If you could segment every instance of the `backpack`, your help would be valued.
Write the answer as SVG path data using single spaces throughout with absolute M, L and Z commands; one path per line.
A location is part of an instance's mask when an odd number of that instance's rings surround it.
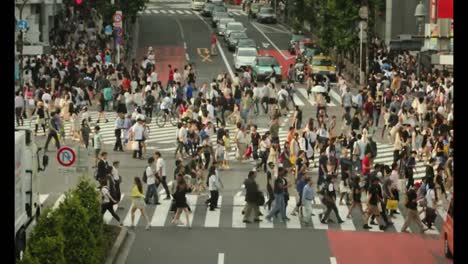
M 143 174 L 142 180 L 146 185 L 147 183 L 147 179 L 148 179 L 146 171 L 147 167 L 146 167 Z
M 111 87 L 107 87 L 103 89 L 103 94 L 105 102 L 106 101 L 111 101 L 113 98 L 113 92 Z

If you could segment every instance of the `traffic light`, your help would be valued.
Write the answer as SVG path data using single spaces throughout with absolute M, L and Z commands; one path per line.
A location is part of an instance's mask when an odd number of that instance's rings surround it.
M 81 5 L 83 1 L 84 0 L 75 0 L 75 2 L 77 5 Z

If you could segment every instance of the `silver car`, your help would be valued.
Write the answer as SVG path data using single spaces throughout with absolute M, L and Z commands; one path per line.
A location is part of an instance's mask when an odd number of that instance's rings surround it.
M 230 16 L 230 14 L 226 12 L 213 12 L 212 22 L 212 26 L 215 27 L 216 27 L 217 22 L 222 18 L 229 18 Z
M 226 27 L 224 31 L 225 40 L 227 41 L 227 36 L 232 32 L 245 32 L 246 30 L 246 29 L 241 22 L 230 22 L 226 24 Z
M 257 50 L 256 48 L 248 47 L 239 47 L 241 48 L 237 48 L 236 52 L 234 55 L 234 65 L 236 70 L 240 70 L 247 66 L 253 67 L 255 61 L 258 54 Z
M 218 34 L 219 35 L 224 35 L 224 31 L 226 27 L 226 24 L 230 22 L 235 22 L 234 18 L 221 18 L 218 22 L 216 31 Z

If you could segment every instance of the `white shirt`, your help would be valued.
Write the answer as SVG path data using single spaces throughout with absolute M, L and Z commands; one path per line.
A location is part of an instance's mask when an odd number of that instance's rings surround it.
M 156 165 L 156 170 L 158 174 L 162 177 L 162 176 L 166 176 L 166 169 L 165 162 L 162 158 L 158 158 Z M 161 170 L 161 174 L 160 172 Z
M 268 92 L 268 88 L 265 84 L 261 89 L 260 92 L 260 96 L 261 98 L 266 97 L 267 97 L 269 93 Z
M 24 106 L 25 101 L 24 101 L 23 97 L 19 96 L 16 96 L 15 99 L 15 108 L 23 108 Z
M 156 180 L 155 175 L 151 167 L 152 166 L 147 166 L 146 169 L 147 183 L 148 185 L 153 184 L 155 184 Z
M 138 86 L 138 82 L 134 80 L 130 83 L 132 93 L 134 93 Z
M 216 173 L 214 174 L 212 174 L 209 178 L 209 191 L 215 191 L 219 190 L 220 186 L 219 178 L 218 177 Z
M 259 87 L 254 87 L 253 92 L 253 96 L 254 100 L 255 98 L 259 98 L 263 97 L 261 95 L 261 88 Z
M 209 114 L 208 116 L 210 119 L 214 119 L 214 111 L 215 109 L 213 105 L 211 104 L 207 104 L 207 110 Z
M 287 99 L 289 95 L 287 91 L 285 89 L 281 89 L 278 93 L 278 101 L 283 101 Z
M 187 142 L 187 129 L 183 127 L 181 127 L 179 131 L 179 132 L 178 136 L 179 140 L 183 141 L 184 143 Z
M 245 135 L 242 131 L 239 131 L 237 134 L 237 139 L 239 144 L 243 144 L 247 143 Z
M 427 203 L 427 207 L 432 208 L 434 208 L 435 198 L 435 191 L 432 189 L 428 189 L 426 193 L 426 196 L 425 196 Z
M 110 192 L 107 186 L 103 186 L 101 189 L 101 194 L 103 198 L 102 203 L 109 203 L 110 201 L 110 197 L 109 199 L 110 193 Z
M 158 80 L 158 75 L 157 73 L 153 71 L 151 74 L 151 81 L 152 83 L 156 83 Z
M 180 73 L 179 72 L 175 72 L 177 73 L 174 73 L 174 81 L 176 82 L 180 82 L 182 81 L 182 77 Z
M 113 166 L 112 169 L 112 175 L 114 180 L 117 181 L 120 179 L 119 174 L 117 169 Z
M 389 177 L 392 183 L 391 187 L 395 189 L 399 190 L 399 186 L 398 181 L 399 183 L 399 178 L 398 171 L 396 170 L 392 170 L 391 175 Z
M 50 102 L 51 100 L 52 99 L 50 94 L 49 93 L 45 93 L 41 96 L 43 97 L 41 98 L 43 102 Z
M 141 140 L 143 139 L 144 131 L 144 127 L 141 125 L 137 123 L 132 127 L 132 132 L 133 130 L 135 140 Z

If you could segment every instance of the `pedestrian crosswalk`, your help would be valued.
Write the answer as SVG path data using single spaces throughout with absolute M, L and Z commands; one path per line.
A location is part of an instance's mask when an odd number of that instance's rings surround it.
M 200 11 L 191 10 L 190 7 L 186 7 L 188 8 L 168 9 L 160 9 L 162 8 L 154 9 L 147 9 L 138 13 L 141 15 L 162 15 L 160 14 L 169 15 L 199 15 Z M 228 11 L 231 15 L 235 17 L 238 16 L 247 16 L 247 15 L 244 11 L 240 10 L 232 9 L 234 10 L 228 10 Z
M 248 228 L 271 229 L 303 229 L 336 230 L 368 232 L 379 232 L 400 233 L 402 227 L 404 223 L 406 210 L 401 203 L 399 207 L 400 214 L 396 214 L 390 219 L 393 223 L 384 231 L 380 230 L 377 225 L 368 230 L 363 229 L 363 220 L 362 215 L 359 210 L 355 210 L 351 213 L 352 217 L 347 219 L 349 209 L 347 205 L 341 205 L 337 199 L 336 203 L 340 217 L 345 221 L 339 224 L 334 214 L 330 214 L 331 223 L 321 223 L 319 214 L 324 213 L 324 206 L 322 205 L 319 197 L 315 197 L 310 225 L 305 225 L 300 216 L 293 215 L 294 210 L 297 202 L 295 197 L 290 197 L 286 209 L 286 214 L 289 220 L 283 223 L 276 220 L 269 222 L 264 218 L 268 213 L 268 209 L 262 206 L 259 208 L 264 220 L 258 223 L 244 223 L 243 212 L 245 204 L 245 196 L 229 196 L 220 195 L 218 202 L 218 207 L 215 211 L 210 211 L 208 206 L 204 205 L 209 195 L 201 194 L 199 195 L 191 194 L 187 196 L 187 202 L 191 211 L 189 218 L 190 225 L 195 228 L 226 228 L 243 229 Z M 146 206 L 146 212 L 151 227 L 165 227 L 163 228 L 176 227 L 170 223 L 175 213 L 170 211 L 171 205 L 171 200 L 161 200 L 164 195 L 164 191 L 160 191 L 160 205 L 150 205 Z M 123 194 L 119 205 L 114 205 L 114 209 L 124 226 L 131 226 L 131 213 L 132 201 L 130 197 Z M 437 219 L 433 228 L 426 231 L 426 234 L 436 235 L 440 235 L 442 224 L 446 217 L 447 213 L 442 207 L 438 207 L 436 211 L 438 215 Z M 62 194 L 60 196 L 44 194 L 40 196 L 41 205 L 45 203 L 52 205 L 55 210 L 59 205 L 64 199 L 66 195 Z M 137 228 L 145 227 L 147 223 L 146 219 L 141 214 L 139 210 L 136 210 L 134 218 L 134 223 Z M 107 211 L 103 216 L 103 221 L 107 224 L 115 225 L 119 223 Z M 414 233 L 420 232 L 416 226 L 410 225 L 409 230 Z M 180 219 L 185 223 L 186 219 L 183 213 Z M 422 220 L 425 213 L 421 213 Z M 53 197 L 58 200 L 53 201 Z
M 309 97 L 307 94 L 307 90 L 302 88 L 297 88 L 296 91 L 300 93 L 306 101 L 310 103 L 310 105 L 315 106 L 316 106 L 316 102 L 315 101 L 314 96 L 312 93 Z M 302 99 L 295 93 L 293 97 L 293 98 L 297 105 L 302 106 L 304 106 L 305 105 Z M 328 108 L 329 107 L 334 107 L 338 105 L 333 102 L 336 100 L 335 97 L 331 97 L 331 99 L 330 103 L 327 103 Z M 339 105 L 339 102 L 335 102 L 338 103 Z
M 392 144 L 387 144 L 377 143 L 377 156 L 374 161 L 374 164 L 379 163 L 391 166 L 393 162 L 393 152 L 394 148 Z M 414 174 L 414 179 L 422 179 L 425 175 L 425 163 L 423 162 L 418 162 L 417 160 L 416 165 L 416 170 Z

